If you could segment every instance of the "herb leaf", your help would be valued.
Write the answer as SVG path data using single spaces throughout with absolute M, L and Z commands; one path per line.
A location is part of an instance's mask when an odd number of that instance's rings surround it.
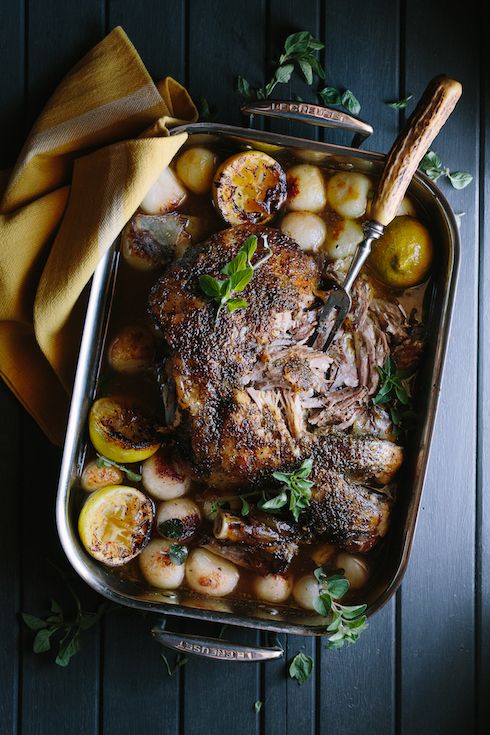
M 199 120 L 205 122 L 211 122 L 215 120 L 216 116 L 216 111 L 214 107 L 210 107 L 207 100 L 204 96 L 200 96 L 197 103 L 197 107 L 199 116 Z
M 318 95 L 325 104 L 330 105 L 340 105 L 350 112 L 355 115 L 359 114 L 361 107 L 360 103 L 351 90 L 347 89 L 343 91 L 334 87 L 325 87 L 324 89 L 318 92 Z
M 470 173 L 461 171 L 456 171 L 452 172 L 448 172 L 446 175 L 454 189 L 455 188 L 459 190 L 464 188 L 470 184 L 473 179 L 473 177 Z
M 285 490 L 269 499 L 268 499 L 264 493 L 263 497 L 257 503 L 258 507 L 262 510 L 271 511 L 278 510 L 282 508 L 286 505 L 288 501 L 288 497 Z
M 261 711 L 263 704 L 264 703 L 260 700 L 257 700 L 254 704 L 254 708 L 256 713 L 258 713 Z
M 404 98 L 394 101 L 388 101 L 384 103 L 391 108 L 396 110 L 405 109 L 410 101 L 414 96 L 411 94 Z
M 177 518 L 173 518 L 162 522 L 158 524 L 158 530 L 161 535 L 167 538 L 171 539 L 178 540 L 182 538 L 184 534 L 184 526 L 183 521 Z
M 355 643 L 362 631 L 366 629 L 367 625 L 365 613 L 368 606 L 364 604 L 346 606 L 337 601 L 346 594 L 349 588 L 349 583 L 344 575 L 338 573 L 328 577 L 322 568 L 318 568 L 313 572 L 319 584 L 319 594 L 314 603 L 315 611 L 324 617 L 331 616 L 327 626 L 327 632 L 332 633 L 326 647 L 332 650 L 340 648 L 347 644 Z
M 176 657 L 173 667 L 170 664 L 166 656 L 162 653 L 160 654 L 165 664 L 169 677 L 173 676 L 177 670 L 188 663 L 188 658 L 179 652 Z
M 305 683 L 311 676 L 313 669 L 313 658 L 299 651 L 292 660 L 289 669 L 289 676 L 297 681 L 301 685 Z
M 404 371 L 397 369 L 396 365 L 392 357 L 388 357 L 383 366 L 377 368 L 380 378 L 379 389 L 373 399 L 373 405 L 379 405 L 388 404 L 386 408 L 390 411 L 391 420 L 395 429 L 395 433 L 399 434 L 403 425 L 403 429 L 409 428 L 410 421 L 414 419 L 416 415 L 412 407 L 412 397 L 410 392 L 407 378 L 408 374 Z
M 116 467 L 126 474 L 128 480 L 135 482 L 139 482 L 141 479 L 141 474 L 135 472 L 120 464 L 101 455 L 97 453 L 96 467 L 100 468 L 105 467 L 112 466 Z
M 186 546 L 177 544 L 172 544 L 169 549 L 169 557 L 173 563 L 179 566 L 185 563 L 188 555 L 188 550 Z

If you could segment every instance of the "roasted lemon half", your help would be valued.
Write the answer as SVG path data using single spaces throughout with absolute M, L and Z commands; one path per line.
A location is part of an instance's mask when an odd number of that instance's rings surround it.
M 92 444 L 100 454 L 116 462 L 125 463 L 141 462 L 149 457 L 157 451 L 160 445 L 156 437 L 151 423 L 139 404 L 129 398 L 113 396 L 98 399 L 92 406 L 89 415 L 89 433 Z
M 237 225 L 249 223 L 260 224 L 269 222 L 274 216 L 286 198 L 286 175 L 278 162 L 264 152 L 253 150 L 235 154 L 223 162 L 216 172 L 213 184 L 213 194 L 215 204 L 225 221 L 232 225 Z
M 91 556 L 109 566 L 118 566 L 126 563 L 140 553 L 149 540 L 154 516 L 154 504 L 143 492 L 131 487 L 120 485 L 100 489 L 89 496 L 80 513 L 78 526 L 80 538 L 85 548 Z

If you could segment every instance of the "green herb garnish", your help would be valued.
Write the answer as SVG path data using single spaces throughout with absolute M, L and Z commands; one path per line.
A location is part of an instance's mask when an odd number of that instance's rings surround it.
M 349 586 L 349 582 L 342 574 L 336 574 L 328 577 L 320 567 L 313 572 L 320 586 L 320 593 L 314 604 L 316 612 L 324 617 L 331 616 L 330 622 L 327 627 L 327 631 L 333 633 L 328 640 L 327 647 L 332 650 L 340 648 L 347 644 L 352 644 L 356 642 L 361 634 L 367 627 L 365 612 L 367 608 L 366 604 L 350 606 L 342 605 L 337 601 L 347 593 Z
M 313 658 L 300 651 L 292 660 L 289 669 L 289 676 L 297 680 L 298 684 L 303 685 L 310 677 L 313 670 Z
M 158 530 L 161 535 L 167 538 L 171 539 L 178 540 L 182 538 L 184 534 L 184 524 L 180 519 L 176 518 L 172 518 L 162 522 L 158 524 Z
M 383 366 L 377 368 L 380 378 L 380 383 L 378 391 L 373 400 L 374 405 L 386 405 L 389 411 L 391 419 L 395 429 L 396 435 L 400 434 L 402 429 L 407 430 L 415 418 L 416 415 L 412 407 L 412 398 L 408 384 L 409 372 L 397 369 L 396 365 L 392 357 L 388 357 Z
M 410 101 L 413 97 L 412 93 L 405 98 L 394 101 L 388 101 L 384 103 L 391 108 L 396 110 L 405 109 Z
M 50 614 L 45 618 L 41 618 L 28 613 L 20 613 L 24 622 L 31 630 L 37 631 L 33 641 L 33 653 L 41 653 L 51 650 L 53 641 L 56 640 L 58 647 L 55 663 L 66 668 L 74 655 L 80 651 L 82 631 L 87 630 L 95 625 L 109 608 L 109 603 L 104 602 L 99 605 L 96 612 L 88 612 L 83 610 L 79 599 L 71 586 L 67 583 L 68 589 L 75 602 L 76 608 L 76 614 L 74 618 L 68 619 L 58 602 L 52 598 L 50 608 Z
M 177 670 L 188 663 L 188 658 L 179 652 L 177 655 L 173 666 L 171 666 L 167 658 L 164 654 L 160 654 L 166 666 L 169 677 L 173 676 Z
M 431 180 L 436 181 L 442 176 L 446 177 L 454 188 L 459 190 L 464 188 L 470 184 L 474 177 L 470 173 L 461 171 L 450 171 L 449 167 L 444 167 L 441 159 L 438 154 L 433 151 L 429 151 L 422 160 L 419 167 Z
M 289 82 L 296 65 L 300 70 L 307 84 L 312 86 L 314 74 L 323 79 L 325 75 L 323 68 L 314 53 L 324 48 L 324 44 L 317 39 L 308 31 L 301 31 L 290 35 L 286 39 L 283 51 L 276 66 L 273 77 L 266 85 L 260 88 L 255 88 L 243 77 L 239 76 L 237 80 L 237 90 L 246 100 L 265 99 L 270 97 L 277 84 L 284 84 Z
M 202 96 L 198 98 L 197 106 L 199 117 L 199 121 L 208 122 L 213 122 L 216 117 L 216 110 L 214 107 L 210 107 L 206 98 Z
M 284 484 L 289 489 L 289 509 L 297 522 L 301 511 L 310 505 L 311 497 L 311 489 L 314 483 L 306 478 L 310 476 L 313 466 L 313 462 L 312 458 L 307 458 L 298 469 L 290 473 L 278 472 L 273 472 L 273 477 Z
M 263 704 L 264 703 L 260 700 L 257 700 L 254 704 L 254 708 L 256 713 L 258 713 L 261 711 Z
M 100 468 L 113 466 L 119 469 L 126 474 L 128 481 L 139 482 L 141 479 L 141 474 L 136 473 L 124 466 L 97 453 L 96 467 Z
M 335 87 L 326 87 L 318 93 L 319 96 L 326 105 L 340 105 L 350 112 L 355 115 L 359 114 L 361 107 L 360 103 L 351 90 L 347 89 L 342 91 Z
M 188 555 L 188 551 L 187 547 L 182 545 L 176 544 L 172 544 L 169 549 L 169 557 L 173 563 L 179 566 L 185 563 Z
M 257 248 L 258 241 L 257 236 L 253 235 L 245 240 L 234 258 L 221 269 L 221 273 L 228 277 L 223 280 L 218 280 L 207 274 L 199 276 L 199 286 L 203 292 L 218 304 L 217 318 L 222 307 L 226 305 L 229 312 L 246 307 L 248 303 L 244 298 L 234 298 L 237 293 L 242 292 L 254 275 L 254 271 L 264 263 L 273 254 L 264 236 L 263 242 L 266 253 L 260 260 L 253 265 L 251 260 Z

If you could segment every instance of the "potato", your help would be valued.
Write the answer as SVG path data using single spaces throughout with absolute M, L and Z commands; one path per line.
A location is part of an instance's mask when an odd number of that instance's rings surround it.
M 328 185 L 328 203 L 337 213 L 344 217 L 354 219 L 363 215 L 366 210 L 368 198 L 368 194 L 372 186 L 370 179 L 363 174 L 354 172 L 342 172 L 333 175 L 329 180 Z
M 287 171 L 287 205 L 288 209 L 296 211 L 318 212 L 325 207 L 327 199 L 325 183 L 322 171 L 316 166 L 308 164 L 299 164 L 294 166 Z
M 363 240 L 364 234 L 361 225 L 350 219 L 343 219 L 334 223 L 329 226 L 326 237 L 326 241 L 323 248 L 324 252 L 332 259 L 350 258 L 354 255 L 357 244 Z
M 198 506 L 191 500 L 187 498 L 176 498 L 176 499 L 164 501 L 158 506 L 156 520 L 157 526 L 161 535 L 172 540 L 181 543 L 185 543 L 193 537 L 198 529 L 201 521 L 201 515 Z M 174 521 L 178 522 L 176 524 L 172 523 Z
M 123 472 L 118 468 L 114 466 L 109 466 L 97 467 L 97 460 L 91 460 L 85 467 L 82 473 L 81 480 L 81 488 L 87 492 L 92 492 L 100 488 L 112 485 L 118 485 L 122 483 L 124 478 Z
M 141 373 L 148 369 L 153 365 L 155 349 L 154 339 L 151 333 L 143 327 L 137 326 L 125 326 L 116 335 L 109 346 L 108 355 L 108 361 L 112 368 L 117 372 L 131 375 Z
M 271 603 L 280 603 L 286 601 L 289 597 L 292 591 L 293 585 L 293 581 L 291 575 L 287 574 L 269 574 L 264 576 L 257 575 L 253 581 L 253 588 L 255 596 L 260 600 Z
M 141 203 L 140 208 L 147 214 L 154 215 L 167 213 L 173 211 L 183 202 L 186 197 L 186 191 L 173 172 L 170 168 L 166 167 L 150 189 Z
M 366 561 L 362 557 L 344 552 L 342 552 L 337 556 L 336 563 L 337 568 L 344 570 L 344 575 L 348 580 L 350 585 L 350 589 L 355 590 L 359 589 L 365 585 L 369 577 L 369 567 Z
M 190 588 L 197 592 L 217 597 L 222 597 L 232 592 L 235 588 L 239 579 L 239 572 L 235 565 L 203 548 L 196 548 L 191 551 L 187 560 L 185 572 L 186 581 Z
M 141 471 L 143 486 L 153 497 L 162 500 L 171 500 L 182 496 L 186 494 L 190 488 L 191 482 L 190 478 L 180 471 L 173 461 L 167 448 L 160 448 L 160 450 L 143 462 Z
M 210 190 L 212 184 L 213 176 L 217 163 L 216 155 L 209 149 L 197 146 L 186 150 L 178 157 L 176 165 L 177 175 L 186 187 L 195 194 L 203 194 Z
M 144 548 L 139 557 L 139 563 L 142 574 L 148 583 L 154 587 L 162 589 L 176 589 L 182 584 L 185 574 L 185 564 L 175 564 L 171 559 L 168 552 L 172 543 L 162 539 L 155 538 Z
M 320 590 L 318 582 L 312 573 L 303 576 L 295 582 L 293 589 L 293 596 L 298 605 L 308 610 L 314 610 L 314 604 L 320 593 Z
M 283 219 L 280 226 L 282 231 L 296 241 L 302 250 L 316 252 L 324 242 L 327 232 L 326 223 L 318 216 L 309 212 L 304 212 L 294 211 L 288 213 Z

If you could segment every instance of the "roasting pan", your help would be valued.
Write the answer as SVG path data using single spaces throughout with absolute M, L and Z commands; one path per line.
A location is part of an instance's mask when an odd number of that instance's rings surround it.
M 281 649 L 243 646 L 209 638 L 171 633 L 164 629 L 166 616 L 179 616 L 270 631 L 304 635 L 325 635 L 325 620 L 315 613 L 248 600 L 193 598 L 184 590 L 166 591 L 151 589 L 142 582 L 125 579 L 89 556 L 81 545 L 77 530 L 77 501 L 78 485 L 88 441 L 87 414 L 95 396 L 119 258 L 117 241 L 99 263 L 89 288 L 88 302 L 63 453 L 56 507 L 57 526 L 63 548 L 73 568 L 93 589 L 115 603 L 159 614 L 152 632 L 161 643 L 175 649 L 223 660 L 252 661 L 279 657 L 282 653 Z M 407 565 L 413 541 L 429 456 L 452 312 L 458 269 L 460 244 L 457 224 L 450 206 L 435 184 L 421 172 L 417 172 L 407 193 L 415 200 L 432 233 L 436 245 L 437 257 L 431 284 L 426 295 L 427 344 L 418 380 L 417 409 L 420 420 L 403 470 L 390 530 L 368 586 L 363 591 L 363 601 L 368 603 L 367 616 L 372 615 L 393 595 L 401 581 Z M 231 151 L 251 147 L 280 146 L 300 161 L 311 161 L 336 170 L 358 170 L 376 177 L 380 173 L 385 156 L 383 154 L 250 129 L 211 123 L 194 123 L 174 129 L 173 133 L 188 132 L 187 146 L 194 143 L 220 145 Z M 351 130 L 355 133 L 353 146 L 357 145 L 373 130 L 370 126 L 342 112 L 304 103 L 267 102 L 244 111 Z

